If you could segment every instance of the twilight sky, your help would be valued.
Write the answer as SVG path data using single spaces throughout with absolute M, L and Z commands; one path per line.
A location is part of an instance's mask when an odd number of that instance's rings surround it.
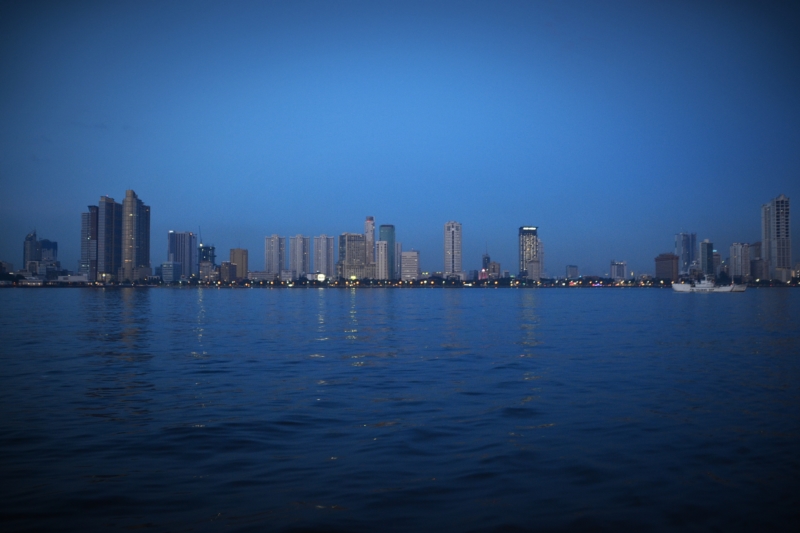
M 443 224 L 453 219 L 463 224 L 464 269 L 478 268 L 485 249 L 508 270 L 517 273 L 516 231 L 520 225 L 539 225 L 549 275 L 563 275 L 565 264 L 578 264 L 582 274 L 606 274 L 611 259 L 624 260 L 637 272 L 654 272 L 653 257 L 673 248 L 674 233 L 685 229 L 712 240 L 725 258 L 731 243 L 760 240 L 760 206 L 781 193 L 800 203 L 800 13 L 790 3 L 676 2 L 198 2 L 3 2 L 0 6 L 0 258 L 21 267 L 23 238 L 31 230 L 59 243 L 59 257 L 66 268 L 77 270 L 81 212 L 105 194 L 121 201 L 130 187 L 151 207 L 152 265 L 166 260 L 167 230 L 202 231 L 203 241 L 217 246 L 219 260 L 226 260 L 231 247 L 249 248 L 251 270 L 263 269 L 264 235 L 361 233 L 366 214 L 379 224 L 394 224 L 405 249 L 420 249 L 423 270 L 442 270 Z M 793 217 L 794 261 L 800 260 L 800 231 Z

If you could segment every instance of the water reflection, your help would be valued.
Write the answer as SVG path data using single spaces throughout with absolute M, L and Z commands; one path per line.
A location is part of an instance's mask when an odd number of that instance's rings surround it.
M 520 318 L 519 323 L 520 337 L 519 344 L 524 347 L 524 356 L 533 356 L 532 347 L 539 345 L 541 341 L 538 340 L 537 335 L 540 319 L 537 309 L 539 296 L 535 290 L 522 290 L 519 300 L 519 314 Z

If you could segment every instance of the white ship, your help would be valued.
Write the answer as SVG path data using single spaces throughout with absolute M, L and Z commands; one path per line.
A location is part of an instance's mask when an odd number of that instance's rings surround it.
M 735 285 L 735 284 L 720 286 L 715 286 L 713 282 L 706 279 L 703 279 L 699 281 L 690 283 L 673 283 L 671 288 L 677 292 L 699 292 L 706 293 L 739 292 L 744 292 L 746 289 L 746 285 Z

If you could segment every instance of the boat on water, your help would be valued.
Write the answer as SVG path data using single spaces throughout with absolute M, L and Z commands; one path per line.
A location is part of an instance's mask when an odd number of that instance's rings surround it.
M 746 285 L 738 285 L 732 284 L 730 285 L 716 286 L 711 280 L 703 279 L 696 282 L 688 283 L 672 283 L 672 289 L 677 292 L 700 292 L 704 293 L 731 292 L 744 292 L 746 289 Z

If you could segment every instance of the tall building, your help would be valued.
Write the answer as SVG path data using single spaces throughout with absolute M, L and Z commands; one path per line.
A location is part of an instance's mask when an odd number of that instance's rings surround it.
M 742 278 L 742 281 L 747 281 L 750 276 L 750 246 L 746 243 L 733 243 L 730 248 L 730 254 L 729 273 L 732 278 Z
M 240 279 L 237 270 L 237 265 L 230 262 L 225 261 L 221 263 L 220 268 L 219 277 L 220 281 L 227 283 Z
M 655 278 L 661 280 L 669 280 L 673 282 L 678 281 L 678 266 L 679 258 L 676 254 L 668 253 L 663 253 L 655 258 Z
M 675 235 L 675 253 L 679 258 L 679 275 L 688 275 L 690 271 L 692 264 L 697 258 L 697 248 L 696 233 L 679 233 Z
M 578 266 L 574 265 L 567 265 L 566 268 L 566 278 L 569 279 L 577 279 L 579 276 L 579 271 Z
M 107 196 L 102 196 L 98 204 L 98 227 L 97 250 L 97 281 L 107 282 L 116 280 L 121 266 L 122 254 L 122 205 L 114 201 L 114 199 Z
M 57 242 L 46 239 L 41 239 L 39 242 L 40 256 L 40 260 L 45 262 L 54 263 L 58 262 L 58 246 Z
M 324 274 L 328 278 L 335 277 L 336 269 L 334 258 L 334 237 L 323 234 L 319 236 L 314 237 L 314 247 L 313 251 L 314 271 Z
M 791 243 L 790 212 L 790 199 L 782 194 L 762 206 L 762 257 L 765 261 L 765 267 L 769 274 L 770 278 L 786 282 L 791 279 L 792 258 Z
M 198 263 L 206 262 L 211 263 L 212 266 L 216 266 L 216 260 L 215 247 L 212 245 L 206 245 L 200 242 L 198 249 Z
M 230 250 L 230 263 L 236 266 L 236 271 L 235 278 L 237 281 L 247 279 L 248 273 L 248 249 L 235 248 Z
M 400 260 L 400 256 L 396 251 L 396 238 L 394 225 L 381 225 L 379 228 L 379 240 L 387 242 L 387 265 L 388 271 L 386 279 L 394 280 L 399 278 L 399 269 L 397 269 L 397 264 Z
M 387 280 L 391 279 L 389 273 L 389 250 L 388 241 L 380 240 L 376 242 L 375 250 L 376 248 L 376 270 L 375 277 L 379 280 Z
M 181 264 L 181 269 L 179 277 L 188 278 L 199 275 L 199 269 L 197 237 L 193 232 L 182 232 L 168 231 L 168 239 L 167 262 L 177 262 Z
M 700 268 L 703 275 L 708 276 L 713 276 L 714 272 L 713 253 L 714 253 L 713 246 L 709 239 L 705 239 L 700 244 Z
M 454 221 L 449 221 L 444 226 L 444 276 L 458 275 L 462 275 L 462 225 Z
M 375 260 L 375 252 L 374 248 L 375 238 L 375 230 L 374 217 L 370 216 L 367 216 L 365 222 L 365 234 L 366 258 L 367 264 L 374 264 Z
M 344 233 L 339 238 L 339 260 L 337 263 L 337 271 L 338 277 L 349 279 L 361 279 L 374 276 L 367 264 L 366 235 L 362 234 Z
M 39 239 L 38 241 L 36 230 L 26 236 L 24 241 L 23 256 L 23 269 L 28 269 L 28 262 L 37 262 L 41 261 L 41 245 Z
M 420 264 L 419 251 L 413 251 L 402 252 L 401 267 L 401 279 L 404 281 L 418 280 L 420 277 Z
M 538 227 L 530 226 L 524 226 L 519 228 L 518 232 L 519 248 L 519 273 L 520 277 L 532 279 L 540 279 L 543 275 L 543 247 L 541 242 L 538 237 Z
M 121 251 L 122 259 L 119 277 L 121 281 L 133 281 L 142 280 L 151 274 L 150 265 L 150 207 L 145 205 L 138 197 L 133 190 L 127 190 L 122 205 L 122 230 Z
M 491 258 L 487 251 L 487 253 L 482 254 L 481 268 L 482 270 L 486 270 L 488 271 L 489 266 L 491 262 Z
M 290 270 L 294 273 L 293 275 L 296 279 L 310 273 L 310 263 L 311 255 L 310 238 L 302 235 L 298 235 L 290 238 Z
M 394 279 L 400 279 L 401 277 L 402 251 L 402 242 L 395 242 L 394 267 Z
M 269 274 L 277 277 L 286 266 L 285 262 L 286 250 L 286 241 L 285 237 L 280 237 L 276 234 L 265 238 L 265 271 Z
M 90 205 L 87 212 L 81 214 L 81 235 L 80 256 L 78 272 L 86 275 L 89 282 L 94 282 L 97 277 L 98 228 L 98 207 Z
M 615 281 L 623 281 L 626 279 L 626 275 L 627 265 L 625 261 L 616 261 L 612 260 L 610 264 L 610 277 Z

